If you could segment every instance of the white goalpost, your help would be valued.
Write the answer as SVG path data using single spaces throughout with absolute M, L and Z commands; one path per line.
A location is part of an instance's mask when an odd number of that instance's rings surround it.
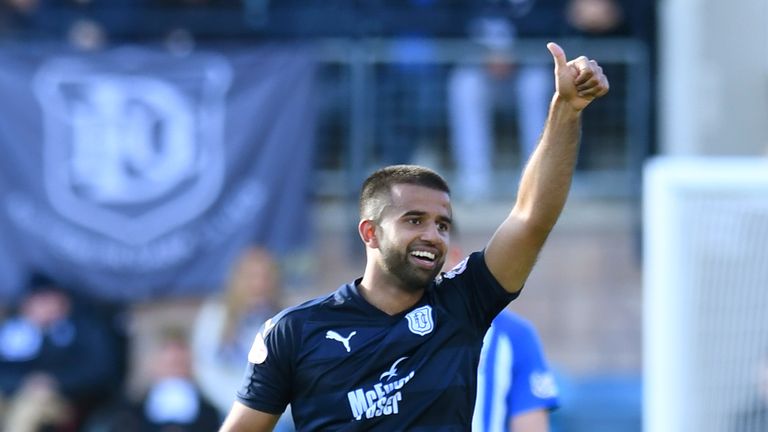
M 704 158 L 665 157 L 652 160 L 645 166 L 643 208 L 643 249 L 644 432 L 764 432 L 768 430 L 750 415 L 763 404 L 768 414 L 768 158 L 740 158 L 712 157 Z M 761 367 L 765 377 L 761 384 Z

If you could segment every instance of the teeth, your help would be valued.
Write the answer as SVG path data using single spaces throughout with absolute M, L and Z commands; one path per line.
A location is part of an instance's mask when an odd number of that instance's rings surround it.
M 434 260 L 435 258 L 435 254 L 430 252 L 422 251 L 415 251 L 411 253 L 412 255 L 417 257 L 426 258 L 430 260 Z

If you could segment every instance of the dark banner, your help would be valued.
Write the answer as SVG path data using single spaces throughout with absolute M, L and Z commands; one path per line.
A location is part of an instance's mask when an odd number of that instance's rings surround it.
M 294 46 L 201 50 L 184 56 L 146 48 L 128 47 L 87 54 L 26 45 L 23 49 L 10 47 L 0 49 L 0 264 L 0 289 L 5 296 L 12 294 L 28 271 L 39 270 L 98 297 L 119 300 L 134 300 L 165 296 L 202 294 L 220 288 L 231 261 L 246 244 L 264 244 L 279 255 L 290 254 L 305 245 L 314 130 L 313 103 L 313 61 L 307 50 Z

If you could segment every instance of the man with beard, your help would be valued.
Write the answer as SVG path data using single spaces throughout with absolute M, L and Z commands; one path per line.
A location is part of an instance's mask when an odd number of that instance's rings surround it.
M 286 310 L 267 321 L 256 336 L 241 389 L 221 431 L 269 431 L 289 403 L 297 430 L 382 431 L 409 430 L 439 431 L 470 430 L 477 383 L 476 373 L 483 338 L 495 316 L 519 293 L 566 201 L 578 149 L 581 112 L 590 102 L 608 92 L 608 82 L 597 63 L 582 56 L 567 63 L 564 51 L 555 43 L 547 44 L 555 62 L 556 90 L 542 137 L 523 174 L 516 203 L 483 251 L 473 253 L 452 270 L 439 276 L 449 245 L 452 217 L 449 188 L 444 180 L 431 170 L 416 166 L 392 166 L 374 172 L 363 184 L 360 200 L 359 234 L 366 247 L 367 261 L 363 277 L 329 295 Z

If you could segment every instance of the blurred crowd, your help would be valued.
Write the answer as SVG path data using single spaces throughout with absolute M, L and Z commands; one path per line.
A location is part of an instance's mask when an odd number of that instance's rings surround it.
M 304 40 L 318 38 L 384 38 L 393 42 L 388 62 L 377 70 L 370 114 L 376 117 L 374 150 L 376 165 L 425 161 L 423 155 L 443 142 L 444 128 L 447 122 L 449 165 L 455 169 L 460 182 L 455 186 L 460 198 L 487 199 L 495 157 L 494 140 L 502 126 L 496 124 L 499 111 L 509 113 L 515 118 L 512 134 L 517 147 L 516 162 L 523 166 L 537 140 L 545 117 L 552 83 L 549 67 L 531 63 L 515 50 L 518 40 L 629 38 L 640 41 L 652 52 L 654 44 L 655 10 L 652 0 L 523 0 L 507 1 L 485 0 L 335 0 L 329 1 L 293 0 L 4 0 L 0 21 L 0 32 L 9 38 L 66 40 L 81 50 L 96 50 L 120 43 L 148 42 L 163 45 L 174 53 L 190 53 L 199 43 L 239 40 Z M 483 54 L 483 61 L 458 64 L 446 71 L 439 57 L 439 41 L 446 39 L 472 41 Z M 585 148 L 579 162 L 583 168 L 592 157 L 590 148 Z M 622 87 L 623 75 L 614 74 L 614 87 Z M 640 127 L 653 129 L 653 123 Z
M 331 0 L 320 2 L 312 0 L 4 0 L 0 4 L 0 35 L 7 39 L 63 39 L 82 49 L 99 49 L 111 44 L 141 41 L 164 41 L 169 44 L 193 43 L 197 40 L 253 40 L 380 37 L 401 40 L 396 54 L 406 63 L 415 54 L 433 51 L 432 40 L 442 38 L 470 38 L 488 50 L 488 71 L 497 79 L 514 72 L 514 43 L 516 38 L 611 37 L 633 37 L 653 44 L 655 6 L 651 0 L 517 0 L 511 1 L 473 0 Z
M 241 380 L 247 355 L 258 327 L 282 307 L 282 284 L 278 262 L 269 251 L 253 246 L 245 250 L 233 265 L 230 277 L 220 294 L 207 299 L 195 299 L 187 309 L 189 320 L 162 319 L 167 309 L 154 312 L 154 317 L 138 313 L 132 305 L 103 303 L 84 298 L 74 290 L 40 273 L 33 274 L 16 300 L 3 308 L 0 325 L 0 429 L 11 431 L 189 431 L 216 430 L 224 414 L 228 411 Z M 141 330 L 139 319 L 152 319 L 154 324 Z

